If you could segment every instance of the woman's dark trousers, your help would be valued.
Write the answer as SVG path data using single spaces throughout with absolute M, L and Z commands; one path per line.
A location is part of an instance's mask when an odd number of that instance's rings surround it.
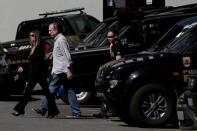
M 25 112 L 25 110 L 24 109 L 28 102 L 31 98 L 31 94 L 33 89 L 37 83 L 38 82 L 43 90 L 46 97 L 48 101 L 48 115 L 52 115 L 53 116 L 58 114 L 59 112 L 56 105 L 54 96 L 51 94 L 49 90 L 47 81 L 45 77 L 36 77 L 30 76 L 30 78 L 26 87 L 23 98 L 21 100 L 14 108 L 14 110 L 21 114 L 24 114 Z

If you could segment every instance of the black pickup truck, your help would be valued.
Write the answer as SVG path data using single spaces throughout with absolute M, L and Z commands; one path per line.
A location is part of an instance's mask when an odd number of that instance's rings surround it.
M 1 53 L 5 54 L 5 58 L 3 57 L 7 63 L 9 77 L 9 82 L 5 80 L 5 84 L 3 84 L 8 86 L 2 86 L 0 87 L 4 89 L 1 94 L 17 94 L 23 92 L 26 79 L 25 73 L 21 74 L 17 73 L 17 68 L 20 66 L 25 66 L 28 62 L 28 55 L 31 48 L 29 41 L 29 32 L 35 29 L 39 30 L 40 31 L 42 36 L 45 43 L 44 48 L 45 48 L 46 56 L 47 57 L 49 56 L 53 48 L 53 39 L 49 36 L 48 31 L 48 27 L 50 23 L 55 22 L 59 23 L 60 24 L 62 33 L 65 35 L 70 42 L 70 47 L 72 47 L 76 46 L 79 41 L 85 37 L 89 32 L 93 31 L 96 26 L 100 23 L 100 21 L 93 17 L 83 12 L 84 8 L 73 8 L 71 9 L 52 11 L 42 13 L 38 14 L 45 17 L 42 18 L 31 20 L 24 21 L 19 24 L 18 27 L 16 34 L 16 37 L 14 41 L 12 41 L 1 43 Z M 70 13 L 71 12 L 77 12 L 77 11 L 81 13 Z M 1 79 L 5 79 L 5 77 L 1 77 Z M 69 13 L 71 14 L 63 14 L 64 13 Z
M 91 32 L 100 21 L 96 19 L 96 18 L 92 16 L 87 14 L 83 11 L 85 8 L 80 7 L 78 8 L 74 8 L 62 10 L 52 11 L 44 12 L 39 14 L 39 16 L 45 16 L 42 18 L 31 20 L 24 21 L 19 24 L 17 29 L 16 36 L 16 40 L 22 39 L 29 38 L 28 34 L 31 30 L 36 29 L 37 29 L 41 32 L 42 36 L 49 36 L 48 31 L 48 25 L 53 22 L 57 22 L 60 25 L 62 33 L 69 38 L 72 42 L 72 43 L 76 43 L 83 38 L 90 32 Z M 81 13 L 77 13 L 67 14 L 65 13 L 76 12 L 77 12 L 77 11 Z M 65 14 L 63 15 L 58 15 L 60 14 Z
M 135 124 L 139 126 L 157 126 L 162 125 L 169 121 L 175 114 L 176 104 L 176 100 L 179 95 L 183 92 L 185 85 L 187 81 L 187 76 L 190 71 L 197 68 L 197 17 L 192 17 L 179 22 L 158 41 L 150 50 L 134 54 L 129 55 L 122 59 L 118 61 L 112 61 L 101 66 L 97 74 L 97 78 L 95 84 L 97 91 L 104 93 L 107 100 L 118 114 L 122 120 L 129 124 Z

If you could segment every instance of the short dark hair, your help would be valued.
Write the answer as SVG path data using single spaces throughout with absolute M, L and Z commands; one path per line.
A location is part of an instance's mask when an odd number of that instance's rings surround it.
M 118 31 L 120 28 L 118 24 L 113 25 L 111 28 L 109 28 L 108 32 L 113 32 L 114 36 L 117 35 L 118 35 Z
M 107 31 L 109 32 L 113 32 L 113 36 L 119 35 L 118 34 L 118 33 L 115 29 L 111 28 Z
M 56 31 L 57 29 L 60 34 L 62 31 L 60 24 L 57 22 L 54 22 L 49 25 L 53 25 L 53 27 Z

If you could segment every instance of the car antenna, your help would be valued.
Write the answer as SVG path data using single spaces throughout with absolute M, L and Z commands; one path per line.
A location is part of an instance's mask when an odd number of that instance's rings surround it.
M 82 11 L 86 8 L 82 7 L 76 7 L 78 8 L 74 8 L 62 10 L 49 11 L 45 12 L 39 14 L 39 16 L 42 16 L 47 17 L 49 15 L 59 14 L 73 12 L 80 11 L 81 14 L 85 12 Z

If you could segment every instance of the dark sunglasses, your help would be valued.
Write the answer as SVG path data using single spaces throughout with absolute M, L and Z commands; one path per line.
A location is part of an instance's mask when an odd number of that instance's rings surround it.
M 109 38 L 114 38 L 114 36 L 106 36 Z
M 35 35 L 29 35 L 29 37 L 35 37 Z

